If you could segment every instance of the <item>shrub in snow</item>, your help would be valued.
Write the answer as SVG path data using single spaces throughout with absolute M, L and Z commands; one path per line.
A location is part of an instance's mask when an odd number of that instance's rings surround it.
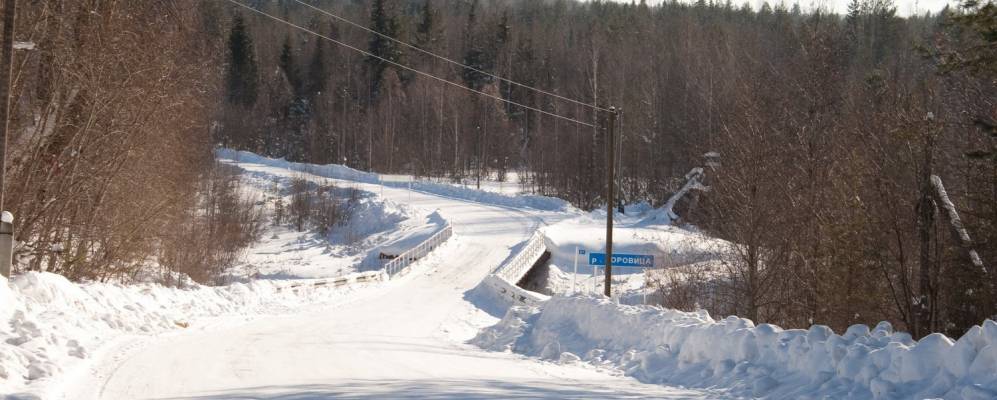
M 576 354 L 589 363 L 614 365 L 627 374 L 645 382 L 702 387 L 725 387 L 734 395 L 771 398 L 820 398 L 901 399 L 912 398 L 997 399 L 997 323 L 989 320 L 973 328 L 956 342 L 941 334 L 930 335 L 916 342 L 907 333 L 895 332 L 888 322 L 882 322 L 872 329 L 864 325 L 854 325 L 840 336 L 824 326 L 816 325 L 807 330 L 785 330 L 770 324 L 757 325 L 747 319 L 732 317 L 716 321 L 704 311 L 686 312 L 652 307 L 619 305 L 605 299 L 577 296 L 553 298 L 537 307 L 513 307 L 497 325 L 482 330 L 471 342 L 489 350 L 515 352 L 563 362 L 572 362 Z

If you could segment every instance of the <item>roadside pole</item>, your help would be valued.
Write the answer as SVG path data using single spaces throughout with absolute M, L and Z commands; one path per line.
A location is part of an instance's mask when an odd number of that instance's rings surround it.
M 0 274 L 4 277 L 9 278 L 11 274 L 12 260 L 13 236 L 13 216 L 10 212 L 4 211 L 0 215 Z
M 606 239 L 605 281 L 604 295 L 611 298 L 612 260 L 614 200 L 615 188 L 615 171 L 614 130 L 617 114 L 616 107 L 610 107 L 607 130 L 607 178 L 606 199 L 607 214 Z
M 643 293 L 643 304 L 646 305 L 647 303 L 647 287 L 648 289 L 647 280 L 648 278 L 647 273 L 648 269 L 646 267 L 643 269 L 644 277 L 644 287 L 642 291 Z
M 578 246 L 575 247 L 574 262 L 574 272 L 572 276 L 572 288 L 571 292 L 572 294 L 576 294 L 576 282 L 578 271 L 578 258 L 579 250 Z
M 0 109 L 0 211 L 2 211 L 2 221 L 0 221 L 0 275 L 10 277 L 12 263 L 13 231 L 13 215 L 5 210 L 4 200 L 6 192 L 6 185 L 5 176 L 6 172 L 7 134 L 9 125 L 10 99 L 10 78 L 12 73 L 13 59 L 13 40 L 16 9 L 16 0 L 4 0 L 4 6 L 2 64 L 0 71 L 0 99 L 3 103 Z
M 597 293 L 598 271 L 598 266 L 593 264 L 592 269 L 592 293 L 595 294 Z

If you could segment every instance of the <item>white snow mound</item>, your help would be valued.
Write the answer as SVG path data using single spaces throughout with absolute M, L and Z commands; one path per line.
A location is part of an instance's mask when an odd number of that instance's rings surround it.
M 317 281 L 255 281 L 222 287 L 193 286 L 187 289 L 172 288 L 154 284 L 124 285 L 112 284 L 76 284 L 57 274 L 30 272 L 8 280 L 0 277 L 0 348 L 0 397 L 17 391 L 58 390 L 65 372 L 89 357 L 94 351 L 118 337 L 131 334 L 146 335 L 189 327 L 200 318 L 227 315 L 253 315 L 285 312 L 302 305 L 323 303 L 342 298 L 351 291 L 350 287 L 336 287 L 332 284 L 316 286 L 308 284 Z M 346 281 L 355 281 L 358 275 L 351 275 Z
M 889 323 L 883 321 L 871 330 L 866 325 L 853 325 L 841 336 L 825 326 L 816 325 L 807 330 L 785 330 L 770 324 L 757 325 L 747 319 L 731 317 L 718 321 L 711 318 L 705 311 L 685 312 L 654 307 L 619 305 L 605 299 L 579 296 L 569 297 L 557 296 L 537 307 L 513 307 L 497 325 L 482 330 L 471 342 L 485 349 L 514 352 L 562 362 L 578 359 L 600 366 L 612 366 L 643 382 L 696 387 L 727 388 L 732 395 L 765 398 L 825 398 L 880 399 L 934 398 L 955 399 L 997 399 L 997 323 L 989 320 L 973 328 L 956 342 L 941 334 L 932 334 L 915 343 L 907 333 L 894 332 Z

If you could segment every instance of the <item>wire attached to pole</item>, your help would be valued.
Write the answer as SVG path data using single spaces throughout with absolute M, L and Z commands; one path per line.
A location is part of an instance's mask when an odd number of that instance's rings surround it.
M 411 72 L 481 95 L 503 102 L 526 109 L 585 126 L 600 129 L 596 125 L 581 121 L 571 118 L 526 105 L 465 86 L 459 83 L 453 82 L 382 57 L 334 39 L 293 23 L 234 0 L 226 0 L 229 2 L 258 14 L 292 27 L 299 30 L 316 36 L 365 55 L 382 61 Z
M 530 90 L 562 100 L 590 108 L 597 111 L 610 112 L 609 109 L 570 98 L 511 80 L 473 67 L 432 52 L 369 28 L 327 11 L 299 0 L 293 0 L 302 5 L 332 18 L 399 44 L 416 51 L 444 61 L 471 71 L 482 74 L 518 87 Z

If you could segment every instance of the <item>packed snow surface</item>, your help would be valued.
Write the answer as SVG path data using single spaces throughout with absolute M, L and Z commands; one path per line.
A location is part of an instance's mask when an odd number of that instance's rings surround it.
M 57 274 L 30 272 L 15 277 L 9 282 L 0 275 L 0 318 L 8 323 L 0 326 L 0 395 L 27 391 L 44 398 L 59 397 L 68 372 L 80 367 L 105 345 L 123 338 L 153 335 L 170 331 L 200 326 L 206 317 L 229 316 L 253 317 L 263 314 L 285 313 L 303 305 L 330 303 L 342 300 L 359 287 L 347 285 L 338 287 L 330 282 L 316 286 L 317 281 L 284 282 L 263 280 L 220 287 L 191 286 L 185 289 L 170 288 L 154 284 L 123 285 L 111 284 L 75 284 Z M 355 283 L 358 274 L 346 279 Z M 69 393 L 65 398 L 78 398 Z
M 515 307 L 495 326 L 483 330 L 471 342 L 487 349 L 519 353 L 554 361 L 579 360 L 597 366 L 616 369 L 643 382 L 694 387 L 728 388 L 728 395 L 760 398 L 909 399 L 937 398 L 952 399 L 997 399 L 997 323 L 989 320 L 973 328 L 956 342 L 941 334 L 932 334 L 916 342 L 906 333 L 894 332 L 889 323 L 883 322 L 872 329 L 864 325 L 854 325 L 840 336 L 824 326 L 816 325 L 807 330 L 786 330 L 767 324 L 755 326 L 750 320 L 732 317 L 717 321 L 704 312 L 684 312 L 653 307 L 620 305 L 606 299 L 581 296 L 557 296 L 537 307 Z

